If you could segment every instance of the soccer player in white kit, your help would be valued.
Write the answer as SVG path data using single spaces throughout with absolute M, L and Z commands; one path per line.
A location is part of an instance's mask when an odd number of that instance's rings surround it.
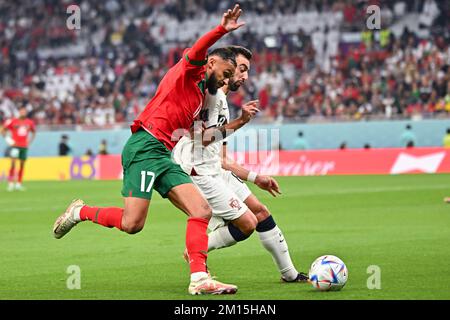
M 201 143 L 197 143 L 190 137 L 186 136 L 180 139 L 172 153 L 173 158 L 191 177 L 194 183 L 200 190 L 212 208 L 213 213 L 208 227 L 211 231 L 209 237 L 208 252 L 213 250 L 231 246 L 246 239 L 256 230 L 263 246 L 271 255 L 281 274 L 282 280 L 286 282 L 308 282 L 308 277 L 305 273 L 297 271 L 291 260 L 286 240 L 269 211 L 252 193 L 243 180 L 250 181 L 275 196 L 280 193 L 279 187 L 275 179 L 269 176 L 259 175 L 244 168 L 226 156 L 226 136 L 230 134 L 227 130 L 230 119 L 226 95 L 231 91 L 236 91 L 248 78 L 252 53 L 246 48 L 235 46 L 228 47 L 235 51 L 237 66 L 234 76 L 214 95 L 207 95 L 204 107 L 200 115 L 205 129 Z M 243 105 L 241 117 L 232 121 L 241 121 L 240 125 L 231 127 L 240 128 L 255 115 L 255 100 Z

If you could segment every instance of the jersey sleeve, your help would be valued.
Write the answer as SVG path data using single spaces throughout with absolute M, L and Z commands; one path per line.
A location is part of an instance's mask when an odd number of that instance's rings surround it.
M 13 120 L 11 119 L 6 120 L 3 124 L 3 127 L 6 129 L 10 130 L 12 126 Z
M 207 50 L 224 35 L 228 32 L 223 26 L 219 25 L 201 37 L 192 47 L 185 50 L 183 54 L 183 64 L 187 70 L 197 69 L 203 67 L 207 62 Z

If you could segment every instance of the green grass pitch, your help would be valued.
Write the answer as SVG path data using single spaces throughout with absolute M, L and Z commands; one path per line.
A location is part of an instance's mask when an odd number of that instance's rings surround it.
M 450 194 L 450 175 L 403 175 L 399 176 L 358 176 L 292 177 L 278 178 L 284 195 L 274 199 L 267 193 L 252 187 L 258 197 L 269 207 L 288 242 L 293 260 L 299 270 L 307 271 L 314 258 L 324 254 L 333 254 L 343 259 L 349 270 L 349 281 L 341 292 L 317 292 L 308 284 L 283 284 L 269 254 L 263 249 L 256 234 L 233 247 L 211 252 L 208 259 L 211 272 L 220 280 L 239 285 L 239 290 L 236 296 L 214 296 L 192 297 L 187 294 L 189 269 L 182 258 L 187 218 L 155 193 L 144 230 L 137 235 L 129 235 L 88 222 L 80 224 L 61 240 L 53 239 L 51 231 L 53 222 L 73 198 L 80 197 L 89 204 L 103 206 L 121 206 L 121 181 L 26 182 L 27 192 L 7 193 L 5 183 L 0 187 L 0 299 L 290 299 L 299 300 L 322 299 L 450 299 L 450 206 L 443 203 L 442 198 Z M 79 266 L 81 273 L 81 289 L 68 290 L 66 283 L 68 278 L 67 268 L 72 265 Z M 368 266 L 377 265 L 381 271 L 381 289 L 368 289 Z

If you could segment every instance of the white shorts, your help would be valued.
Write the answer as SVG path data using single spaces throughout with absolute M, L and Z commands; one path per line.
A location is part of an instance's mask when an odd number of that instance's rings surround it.
M 222 169 L 221 171 L 221 175 L 222 179 L 226 182 L 231 189 L 238 197 L 243 203 L 252 193 L 248 187 L 245 182 L 244 182 L 234 174 L 231 171 Z
M 224 225 L 230 221 L 238 218 L 244 214 L 248 209 L 244 202 L 240 196 L 243 195 L 242 188 L 239 188 L 239 194 L 235 193 L 233 189 L 237 189 L 234 181 L 228 182 L 222 178 L 222 174 L 219 174 L 211 176 L 193 176 L 191 177 L 194 183 L 199 189 L 212 208 L 212 216 L 208 227 L 210 230 L 214 230 Z M 242 183 L 237 180 L 237 182 Z

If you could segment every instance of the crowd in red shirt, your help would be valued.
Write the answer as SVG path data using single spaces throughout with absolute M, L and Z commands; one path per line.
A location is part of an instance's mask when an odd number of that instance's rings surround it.
M 136 5 L 130 0 L 122 1 L 112 0 L 89 3 L 90 18 L 83 19 L 81 31 L 68 30 L 65 26 L 67 0 L 52 0 L 23 5 L 11 1 L 0 5 L 0 105 L 0 120 L 11 117 L 18 106 L 26 105 L 33 120 L 38 124 L 78 124 L 104 126 L 130 122 L 140 113 L 154 93 L 163 75 L 180 58 L 182 50 L 195 41 L 164 44 L 165 28 L 161 27 L 158 39 L 148 31 L 152 21 L 144 20 L 124 26 L 117 22 L 119 17 L 135 12 L 141 16 L 149 16 L 156 6 L 181 21 L 188 19 L 195 19 L 196 15 L 215 14 L 232 1 L 179 1 L 149 0 Z M 301 29 L 294 33 L 287 33 L 280 30 L 271 35 L 275 40 L 276 46 L 268 46 L 265 36 L 245 28 L 239 33 L 225 38 L 228 43 L 244 45 L 252 50 L 254 54 L 249 82 L 239 91 L 229 96 L 233 113 L 238 112 L 240 104 L 248 100 L 258 98 L 263 111 L 259 117 L 260 121 L 315 121 L 331 119 L 353 120 L 375 118 L 446 116 L 450 110 L 450 89 L 448 17 L 429 28 L 430 36 L 425 40 L 406 30 L 399 38 L 390 34 L 385 43 L 373 40 L 371 45 L 364 41 L 350 46 L 341 43 L 337 55 L 330 57 L 330 67 L 325 71 L 317 61 L 312 36 Z M 276 0 L 272 1 L 242 1 L 244 12 L 260 14 L 284 14 L 305 10 L 343 12 L 342 30 L 362 32 L 360 24 L 365 17 L 363 7 L 372 4 L 392 7 L 397 1 L 358 1 L 341 1 L 317 0 L 311 1 Z M 85 55 L 65 57 L 68 52 L 60 49 L 88 38 Z M 46 48 L 62 57 L 38 55 L 36 50 Z M 434 27 L 448 32 L 433 32 Z M 82 11 L 86 1 L 80 1 Z M 408 6 L 407 10 L 422 10 Z

